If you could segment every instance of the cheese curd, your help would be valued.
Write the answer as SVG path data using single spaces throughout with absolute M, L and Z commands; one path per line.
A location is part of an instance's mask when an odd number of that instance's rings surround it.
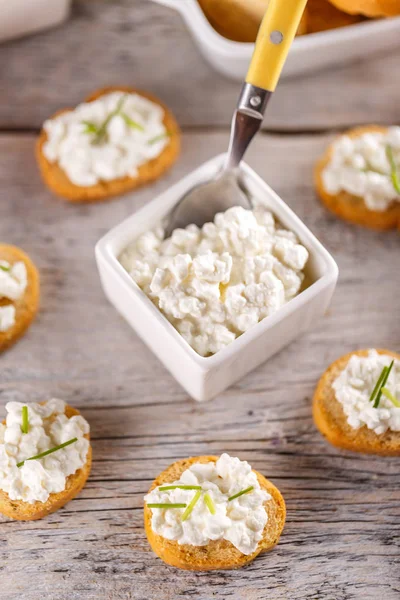
M 11 303 L 10 305 L 0 306 L 0 332 L 4 332 L 11 328 L 15 325 L 15 319 L 16 309 Z
M 65 172 L 72 183 L 78 186 L 91 186 L 101 181 L 107 181 L 128 176 L 135 177 L 141 165 L 157 157 L 168 143 L 168 133 L 163 123 L 164 111 L 161 106 L 138 94 L 117 91 L 103 95 L 94 101 L 80 104 L 74 110 L 66 112 L 46 121 L 43 126 L 47 136 L 47 140 L 43 147 L 44 156 L 52 163 L 57 162 Z M 95 133 L 90 132 L 99 127 L 109 118 L 102 143 L 95 143 Z
M 374 408 L 373 404 L 369 400 L 384 366 L 389 366 L 394 357 L 378 354 L 377 350 L 371 349 L 366 357 L 353 355 L 344 369 L 332 384 L 337 399 L 341 404 L 349 425 L 356 430 L 364 425 L 379 435 L 384 433 L 388 430 L 400 431 L 400 409 L 382 394 L 378 407 Z M 400 401 L 400 361 L 395 360 L 394 364 L 385 387 Z
M 387 151 L 389 146 L 392 151 L 394 160 L 400 173 L 400 127 L 390 127 L 386 133 L 371 132 L 352 138 L 345 135 L 340 137 L 333 145 L 333 151 L 330 161 L 322 173 L 322 179 L 324 187 L 329 194 L 335 195 L 343 191 L 358 197 L 363 198 L 368 209 L 376 211 L 385 211 L 393 201 L 400 202 L 400 197 L 393 184 L 391 177 L 391 166 Z
M 24 262 L 19 261 L 11 265 L 8 261 L 0 260 L 0 298 L 4 298 L 15 301 L 21 298 L 27 286 L 27 270 Z
M 173 540 L 182 545 L 205 546 L 212 540 L 228 540 L 241 552 L 246 555 L 252 554 L 262 538 L 264 529 L 268 521 L 268 515 L 263 505 L 272 498 L 266 491 L 262 490 L 255 474 L 248 463 L 223 453 L 217 461 L 204 464 L 196 463 L 183 472 L 179 480 L 164 485 L 199 485 L 204 493 L 208 493 L 215 507 L 215 515 L 212 514 L 201 496 L 187 520 L 182 521 L 183 509 L 152 508 L 152 528 L 155 533 L 169 540 Z M 145 496 L 146 503 L 178 503 L 189 504 L 197 491 L 177 489 L 162 492 L 158 487 Z M 228 498 L 251 486 L 255 489 L 229 502 Z
M 252 210 L 234 207 L 216 215 L 213 223 L 207 223 L 200 229 L 195 225 L 190 225 L 185 229 L 176 229 L 169 239 L 164 240 L 164 230 L 160 227 L 144 234 L 121 254 L 120 261 L 134 280 L 150 298 L 196 352 L 203 356 L 209 356 L 219 351 L 261 320 L 275 312 L 288 301 L 299 293 L 304 276 L 303 270 L 308 259 L 308 252 L 292 232 L 282 229 L 277 225 L 271 212 L 259 206 Z
M 7 416 L 5 425 L 0 422 L 0 489 L 7 493 L 11 500 L 20 500 L 30 503 L 46 501 L 51 493 L 61 492 L 65 489 L 67 477 L 73 474 L 85 464 L 90 442 L 83 436 L 89 433 L 89 426 L 86 420 L 79 415 L 68 418 L 65 414 L 66 403 L 57 399 L 52 399 L 41 405 L 30 402 L 28 409 L 29 430 L 25 435 L 21 430 L 23 402 L 10 402 L 6 404 Z M 75 437 L 79 439 L 75 443 L 37 460 L 26 461 L 21 467 L 17 467 L 17 463 L 55 447 Z

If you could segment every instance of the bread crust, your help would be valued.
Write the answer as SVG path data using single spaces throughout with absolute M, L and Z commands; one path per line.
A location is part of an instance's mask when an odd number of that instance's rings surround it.
M 332 195 L 327 192 L 323 184 L 322 173 L 332 158 L 334 142 L 329 145 L 324 154 L 316 164 L 314 174 L 314 181 L 317 193 L 322 202 L 329 210 L 342 219 L 354 224 L 382 231 L 389 230 L 398 227 L 400 230 L 400 202 L 395 201 L 390 205 L 386 211 L 376 211 L 368 209 L 363 198 L 355 196 L 344 191 L 336 195 Z M 358 127 L 350 130 L 341 135 L 347 135 L 352 138 L 358 137 L 366 133 L 387 133 L 387 127 L 372 125 Z
M 261 487 L 271 495 L 272 499 L 265 504 L 265 508 L 268 514 L 268 521 L 263 533 L 263 537 L 256 550 L 250 555 L 244 555 L 230 542 L 226 540 L 210 541 L 207 546 L 180 545 L 175 541 L 168 540 L 155 533 L 151 526 L 152 511 L 145 504 L 144 511 L 144 521 L 146 534 L 151 547 L 155 553 L 166 563 L 177 568 L 196 571 L 222 570 L 239 568 L 252 561 L 258 554 L 272 549 L 278 542 L 285 523 L 286 512 L 284 499 L 278 489 L 260 473 L 254 470 Z M 178 480 L 184 471 L 193 464 L 214 462 L 219 458 L 215 456 L 201 456 L 180 460 L 170 466 L 155 479 L 149 491 L 162 484 Z
M 40 287 L 38 270 L 28 255 L 19 248 L 11 245 L 4 244 L 0 244 L 0 260 L 5 260 L 13 264 L 20 261 L 25 264 L 27 271 L 27 286 L 23 295 L 17 301 L 11 301 L 6 298 L 0 298 L 0 306 L 5 306 L 11 304 L 15 307 L 16 311 L 15 316 L 15 324 L 4 332 L 0 332 L 0 353 L 15 343 L 26 331 L 36 316 L 39 306 Z
M 66 487 L 62 492 L 50 494 L 46 502 L 36 502 L 32 504 L 24 501 L 11 500 L 6 492 L 0 490 L 0 513 L 15 520 L 27 521 L 40 519 L 56 511 L 76 496 L 83 488 L 89 476 L 92 462 L 92 449 L 90 445 L 89 446 L 86 462 L 81 469 L 80 469 L 66 479 Z M 68 418 L 77 415 L 81 415 L 79 411 L 68 405 L 67 404 L 65 413 Z M 87 434 L 84 437 L 89 440 L 91 435 Z
M 57 195 L 71 202 L 78 203 L 86 203 L 103 201 L 135 189 L 142 185 L 149 183 L 157 179 L 174 164 L 180 152 L 180 131 L 177 123 L 173 115 L 165 104 L 151 94 L 128 86 L 105 87 L 85 98 L 85 102 L 91 102 L 104 95 L 116 91 L 131 93 L 136 93 L 148 99 L 162 107 L 165 112 L 163 122 L 166 129 L 171 135 L 168 143 L 159 156 L 145 163 L 138 168 L 138 174 L 134 177 L 127 176 L 109 181 L 101 181 L 92 186 L 87 187 L 74 185 L 57 162 L 51 163 L 44 154 L 43 147 L 47 140 L 47 133 L 42 129 L 36 144 L 36 157 L 42 177 L 47 186 Z M 51 118 L 75 109 L 68 108 L 56 112 Z
M 308 0 L 307 7 L 307 33 L 316 33 L 347 26 L 356 24 L 364 20 L 364 17 L 358 14 L 353 15 L 342 11 L 337 8 L 328 0 Z
M 332 385 L 353 355 L 362 356 L 368 356 L 369 349 L 353 351 L 343 356 L 330 365 L 319 381 L 314 394 L 313 403 L 313 415 L 315 424 L 323 436 L 332 444 L 340 448 L 358 452 L 388 456 L 400 456 L 400 432 L 389 431 L 379 435 L 364 425 L 358 429 L 354 429 L 349 425 L 341 404 L 336 398 Z M 392 356 L 400 360 L 400 355 L 389 350 L 377 349 L 378 353 Z
M 387 17 L 400 15 L 400 5 L 398 0 L 329 0 L 332 4 L 341 10 L 350 14 L 361 14 L 368 17 Z

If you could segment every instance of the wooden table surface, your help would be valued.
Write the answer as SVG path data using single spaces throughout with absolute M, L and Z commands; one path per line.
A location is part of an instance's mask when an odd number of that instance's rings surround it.
M 108 303 L 100 287 L 93 254 L 94 244 L 106 231 L 206 159 L 226 148 L 230 115 L 238 93 L 238 84 L 218 77 L 203 60 L 177 13 L 145 0 L 80 0 L 75 4 L 71 20 L 61 28 L 2 45 L 0 53 L 1 86 L 0 105 L 0 240 L 22 246 L 34 259 L 41 271 L 42 302 L 39 316 L 24 339 L 0 358 L 0 402 L 42 400 L 57 395 L 80 409 L 91 424 L 94 456 L 92 475 L 81 494 L 60 511 L 38 522 L 22 523 L 0 518 L 0 600 L 174 600 L 179 598 L 253 600 L 332 600 L 377 599 L 394 600 L 400 595 L 400 460 L 355 455 L 329 447 L 315 429 L 311 415 L 311 399 L 317 379 L 329 363 L 344 353 L 362 347 L 400 348 L 400 303 L 399 236 L 395 233 L 380 234 L 346 225 L 327 213 L 316 200 L 312 183 L 312 165 L 337 130 L 362 122 L 399 123 L 398 82 L 400 51 L 335 70 L 281 83 L 262 132 L 248 152 L 247 161 L 276 189 L 333 254 L 340 267 L 340 279 L 329 314 L 308 333 L 210 403 L 193 402 Z M 193 573 L 170 569 L 151 553 L 144 533 L 142 519 L 143 497 L 155 475 L 175 460 L 192 455 L 217 454 L 226 451 L 247 460 L 280 488 L 287 502 L 287 523 L 278 548 L 237 572 Z M 112 83 L 127 83 L 158 93 L 175 112 L 183 128 L 183 155 L 169 174 L 154 185 L 113 202 L 90 206 L 72 206 L 51 196 L 39 179 L 33 152 L 37 131 L 43 119 L 64 105 L 73 105 L 94 89 Z

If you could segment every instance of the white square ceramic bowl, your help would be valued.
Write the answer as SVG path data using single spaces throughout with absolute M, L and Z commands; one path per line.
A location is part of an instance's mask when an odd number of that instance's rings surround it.
M 118 258 L 123 249 L 141 234 L 155 227 L 180 199 L 193 185 L 210 178 L 223 166 L 224 154 L 209 161 L 108 232 L 96 245 L 96 259 L 104 291 L 110 301 L 177 380 L 194 399 L 202 401 L 212 398 L 276 353 L 307 329 L 328 309 L 335 287 L 338 275 L 338 268 L 333 258 L 309 230 L 292 211 L 262 179 L 247 165 L 243 163 L 241 168 L 244 182 L 255 201 L 269 208 L 283 225 L 294 232 L 309 251 L 307 278 L 311 283 L 308 287 L 274 314 L 266 318 L 214 355 L 205 358 L 195 352 L 132 279 L 119 262 Z
M 370 54 L 375 54 L 389 50 L 400 45 L 400 17 L 393 18 L 369 20 L 354 25 L 297 37 L 294 41 L 284 68 L 282 77 L 302 74 L 331 66 L 337 66 L 361 59 Z M 254 47 L 252 43 L 241 43 L 232 41 L 219 34 L 210 24 L 206 18 L 197 0 L 152 0 L 158 3 L 175 9 L 180 12 L 202 53 L 207 60 L 216 70 L 233 79 L 243 81 L 246 75 Z
M 66 19 L 70 10 L 71 0 L 0 0 L 0 41 L 8 40 L 30 34 L 58 25 Z

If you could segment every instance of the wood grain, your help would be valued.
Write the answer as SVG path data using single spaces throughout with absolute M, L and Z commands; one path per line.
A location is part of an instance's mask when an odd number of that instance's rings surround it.
M 317 202 L 312 186 L 312 165 L 330 140 L 331 135 L 260 135 L 248 153 L 248 162 L 275 188 L 335 256 L 340 268 L 340 280 L 330 312 L 307 334 L 210 403 L 199 404 L 191 400 L 107 302 L 102 293 L 94 262 L 93 245 L 103 233 L 206 159 L 226 148 L 228 130 L 184 133 L 182 159 L 167 176 L 155 184 L 125 198 L 97 206 L 72 206 L 51 196 L 42 186 L 33 157 L 33 134 L 0 134 L 0 174 L 3 195 L 0 204 L 0 240 L 20 245 L 35 259 L 42 276 L 42 305 L 39 317 L 23 340 L 0 358 L 0 407 L 10 400 L 43 400 L 54 394 L 80 409 L 91 424 L 94 456 L 92 475 L 80 496 L 61 510 L 43 520 L 25 524 L 0 518 L 0 600 L 176 600 L 181 598 L 251 600 L 366 600 L 380 598 L 394 600 L 399 597 L 400 517 L 399 460 L 354 455 L 329 447 L 316 431 L 311 418 L 311 398 L 317 379 L 331 361 L 353 348 L 375 346 L 399 350 L 400 328 L 400 273 L 396 265 L 399 249 L 399 234 L 376 234 L 338 221 Z M 245 459 L 277 485 L 287 500 L 288 520 L 278 548 L 239 572 L 195 573 L 177 571 L 163 565 L 149 550 L 142 524 L 143 496 L 154 476 L 172 462 L 188 455 L 217 454 L 226 451 Z
M 147 0 L 76 0 L 71 20 L 61 27 L 31 37 L 2 44 L 0 56 L 1 91 L 0 98 L 0 127 L 10 129 L 39 128 L 43 120 L 60 108 L 77 104 L 91 92 L 104 86 L 126 84 L 153 92 L 171 107 L 183 127 L 219 127 L 228 126 L 241 84 L 221 77 L 206 63 L 177 12 Z M 365 60 L 343 67 L 283 81 L 271 101 L 264 124 L 267 129 L 278 131 L 314 131 L 348 127 L 368 122 L 391 123 L 399 121 L 397 72 L 400 55 L 400 49 L 380 56 L 366 56 Z

